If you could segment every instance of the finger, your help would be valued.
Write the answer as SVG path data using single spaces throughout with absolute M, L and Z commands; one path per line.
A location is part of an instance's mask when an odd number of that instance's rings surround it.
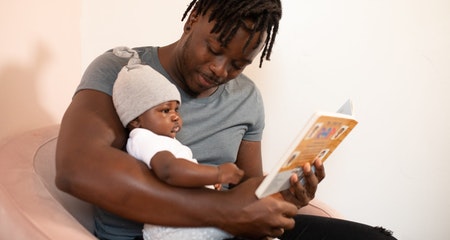
M 296 206 L 293 204 L 289 202 L 285 201 L 280 201 L 280 207 L 282 215 L 280 228 L 281 227 L 282 227 L 286 229 L 289 229 L 295 226 L 295 222 L 293 219 L 293 217 L 297 215 L 298 210 Z
M 272 236 L 276 237 L 280 236 L 284 233 L 285 229 L 293 229 L 295 226 L 295 221 L 293 217 L 298 214 L 298 210 L 294 205 L 290 204 L 289 203 L 289 207 L 286 207 L 285 210 L 286 210 L 280 219 L 278 224 L 274 225 L 278 227 L 276 227 L 272 229 L 273 231 Z
M 284 234 L 285 229 L 283 228 L 273 228 L 269 236 L 272 237 L 278 237 Z
M 281 192 L 280 193 L 284 200 L 293 204 L 299 209 L 304 206 L 306 206 L 308 201 L 303 197 L 301 199 L 297 198 L 298 194 L 297 195 L 294 191 L 296 190 L 285 190 Z
M 295 173 L 291 178 L 291 187 L 288 189 L 281 192 L 280 192 L 284 199 L 289 202 L 300 208 L 307 205 L 308 204 L 310 200 L 308 196 L 305 188 L 301 182 L 299 182 L 297 177 Z
M 303 169 L 303 177 L 305 178 L 305 182 L 304 183 L 306 187 L 307 183 L 313 183 L 313 185 L 316 181 L 318 182 L 317 176 L 315 175 L 315 171 L 308 162 L 303 166 L 302 171 Z
M 264 229 L 262 233 L 266 236 L 277 237 L 283 234 L 285 229 L 291 229 L 295 227 L 295 221 L 293 217 L 297 215 L 298 210 L 296 206 L 288 202 L 281 199 L 280 198 L 279 194 L 264 198 L 260 201 L 265 201 L 269 205 L 272 212 L 272 216 L 266 220 L 268 220 L 267 224 L 268 228 Z
M 313 199 L 315 196 L 315 192 L 316 192 L 319 181 L 318 177 L 316 176 L 315 172 L 312 171 L 310 166 L 306 166 L 306 168 L 304 168 L 305 186 L 307 196 L 309 199 L 309 201 Z
M 299 181 L 298 176 L 295 174 L 292 175 L 290 179 L 291 187 L 287 190 L 280 192 L 284 199 L 289 202 L 295 205 L 299 208 L 303 207 L 309 204 L 310 201 L 315 197 L 315 193 L 317 189 L 318 180 L 311 168 L 311 167 L 308 163 L 303 166 L 303 175 L 304 181 Z
M 315 171 L 315 175 L 317 176 L 319 182 L 320 182 L 324 179 L 326 175 L 325 173 L 325 169 L 321 160 L 320 161 L 319 159 L 314 162 Z

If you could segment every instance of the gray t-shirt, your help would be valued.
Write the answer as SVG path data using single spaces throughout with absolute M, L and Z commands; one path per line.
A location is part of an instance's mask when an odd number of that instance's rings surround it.
M 215 93 L 205 98 L 192 98 L 179 88 L 182 99 L 182 104 L 180 108 L 180 113 L 183 119 L 183 128 L 177 135 L 178 140 L 192 149 L 195 158 L 202 164 L 218 164 L 235 161 L 241 140 L 256 141 L 261 141 L 264 124 L 264 111 L 262 99 L 259 91 L 253 82 L 243 74 L 219 87 Z M 95 89 L 111 95 L 114 82 L 120 69 L 127 63 L 128 59 L 118 57 L 109 51 L 96 59 L 87 69 L 77 90 L 88 89 Z M 148 64 L 174 83 L 166 71 L 162 68 L 157 55 L 157 47 L 145 47 L 143 48 L 136 48 L 144 64 Z
M 211 96 L 203 98 L 192 98 L 180 88 L 177 89 L 181 92 L 182 102 L 180 113 L 183 119 L 183 129 L 176 135 L 179 141 L 191 148 L 194 156 L 200 164 L 219 164 L 227 162 L 235 162 L 240 144 L 242 140 L 253 141 L 261 141 L 264 125 L 264 109 L 261 94 L 253 82 L 242 73 L 236 78 L 220 86 Z M 121 69 L 129 60 L 115 56 L 112 51 L 108 51 L 97 58 L 90 64 L 83 76 L 77 91 L 85 89 L 93 89 L 111 95 L 114 82 Z M 131 239 L 122 237 L 112 238 L 112 235 L 130 235 L 131 226 L 122 222 L 116 217 L 97 208 L 96 223 L 97 234 L 106 236 L 110 239 Z M 174 82 L 160 64 L 156 47 L 134 48 L 139 54 L 143 64 L 148 64 L 163 75 L 170 81 Z M 136 227 L 137 234 L 141 234 L 142 225 Z M 120 229 L 121 225 L 129 229 Z

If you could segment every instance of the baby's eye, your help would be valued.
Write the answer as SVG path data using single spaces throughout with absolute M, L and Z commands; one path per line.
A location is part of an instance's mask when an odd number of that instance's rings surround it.
M 162 112 L 165 113 L 169 113 L 170 111 L 170 109 L 166 108 L 168 109 L 163 109 Z

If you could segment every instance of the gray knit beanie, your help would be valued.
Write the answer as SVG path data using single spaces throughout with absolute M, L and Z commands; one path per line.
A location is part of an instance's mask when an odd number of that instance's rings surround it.
M 175 100 L 181 103 L 180 94 L 175 85 L 154 69 L 147 65 L 142 65 L 139 57 L 136 51 L 126 47 L 118 47 L 113 50 L 113 53 L 119 57 L 130 58 L 128 64 L 120 71 L 113 87 L 113 91 L 112 96 L 114 105 L 118 115 L 124 127 L 126 127 L 130 122 L 149 109 L 157 105 L 167 101 Z

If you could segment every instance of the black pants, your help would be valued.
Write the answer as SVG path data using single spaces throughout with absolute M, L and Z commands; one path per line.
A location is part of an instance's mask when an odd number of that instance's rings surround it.
M 396 238 L 392 236 L 392 232 L 380 227 L 374 227 L 355 222 L 331 218 L 306 215 L 298 215 L 294 217 L 296 223 L 294 229 L 288 230 L 279 238 L 282 240 L 396 240 Z M 245 240 L 245 238 L 234 237 L 233 240 Z M 139 240 L 143 238 L 135 238 Z
M 294 218 L 296 223 L 294 229 L 285 232 L 279 239 L 286 240 L 345 240 L 393 240 L 397 239 L 392 236 L 392 232 L 380 227 L 374 227 L 354 222 L 344 220 L 305 215 L 298 215 Z
M 392 236 L 392 232 L 381 227 L 374 227 L 354 222 L 344 220 L 306 215 L 298 215 L 294 218 L 296 223 L 294 229 L 288 230 L 279 238 L 282 240 L 393 240 L 397 239 Z M 237 237 L 233 240 L 245 240 L 245 238 L 239 238 Z

